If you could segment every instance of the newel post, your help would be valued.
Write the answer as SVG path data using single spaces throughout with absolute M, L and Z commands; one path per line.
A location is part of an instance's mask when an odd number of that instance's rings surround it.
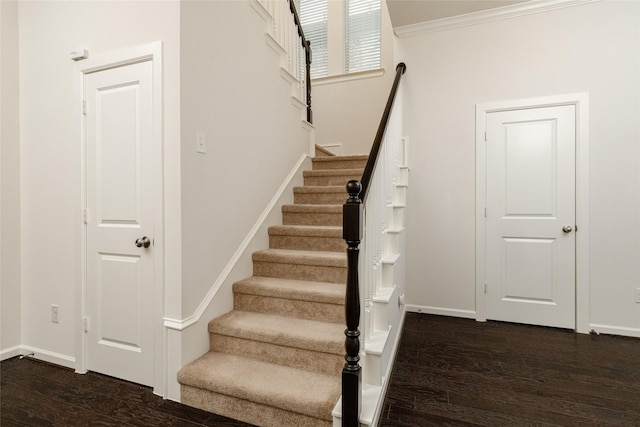
M 361 370 L 359 353 L 360 347 L 359 335 L 360 305 L 358 268 L 359 246 L 362 239 L 362 216 L 363 208 L 362 201 L 359 197 L 361 186 L 360 181 L 352 180 L 347 183 L 346 188 L 350 196 L 343 206 L 343 237 L 347 244 L 347 277 L 345 307 L 346 320 L 345 341 L 345 363 L 342 373 L 342 427 L 355 427 L 359 425 L 359 417 L 361 409 Z

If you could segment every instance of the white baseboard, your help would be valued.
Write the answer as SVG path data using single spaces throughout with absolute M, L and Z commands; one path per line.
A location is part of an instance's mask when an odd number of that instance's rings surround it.
M 429 306 L 413 305 L 406 305 L 405 311 L 410 312 L 422 313 L 429 314 L 463 318 L 476 319 L 476 311 L 468 310 L 446 308 Z
M 589 324 L 589 328 L 600 334 L 605 334 L 625 336 L 631 337 L 640 338 L 640 328 L 632 328 L 616 326 L 596 324 Z
M 14 346 L 9 348 L 0 350 L 0 361 L 1 361 L 12 358 L 13 357 L 22 355 L 21 348 L 20 346 Z
M 35 359 L 73 369 L 75 369 L 76 360 L 75 357 L 61 354 L 31 346 L 22 345 L 20 346 L 16 346 L 0 351 L 0 360 L 4 360 L 13 357 L 23 355 L 27 355 Z

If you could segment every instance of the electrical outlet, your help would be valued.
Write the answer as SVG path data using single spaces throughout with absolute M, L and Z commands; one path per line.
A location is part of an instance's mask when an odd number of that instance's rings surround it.
M 640 288 L 636 288 L 635 291 L 635 301 L 636 303 L 640 303 Z
M 51 322 L 54 323 L 59 323 L 58 315 L 59 313 L 59 306 L 55 304 L 54 304 L 52 305 L 51 306 Z

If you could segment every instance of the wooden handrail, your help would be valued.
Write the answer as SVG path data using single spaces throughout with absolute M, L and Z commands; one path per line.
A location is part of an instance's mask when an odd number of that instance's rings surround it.
M 311 105 L 311 77 L 310 73 L 312 60 L 311 42 L 307 40 L 304 34 L 299 16 L 295 4 L 295 0 L 289 0 L 290 10 L 294 17 L 294 21 L 297 27 L 302 46 L 305 51 L 305 69 L 306 91 L 307 122 L 313 124 L 313 117 Z
M 399 63 L 396 67 L 396 74 L 392 88 L 382 117 L 371 150 L 361 181 L 362 188 L 360 192 L 360 198 L 364 204 L 365 203 L 368 192 L 370 181 L 378 159 L 384 135 L 396 95 L 400 80 L 406 69 L 406 65 L 403 63 Z
M 343 237 L 347 244 L 347 277 L 345 301 L 345 318 L 347 327 L 345 331 L 345 363 L 342 373 L 342 427 L 359 427 L 359 418 L 361 410 L 362 380 L 359 351 L 360 347 L 359 335 L 360 305 L 359 274 L 358 270 L 359 248 L 363 235 L 363 204 L 366 199 L 371 179 L 381 148 L 389 119 L 401 77 L 407 69 L 405 63 L 399 63 L 396 68 L 396 75 L 394 81 L 361 181 L 352 180 L 347 183 L 346 188 L 349 197 L 343 206 Z

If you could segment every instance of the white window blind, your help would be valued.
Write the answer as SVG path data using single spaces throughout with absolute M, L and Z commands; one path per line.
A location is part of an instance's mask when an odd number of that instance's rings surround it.
M 312 59 L 311 74 L 311 78 L 326 76 L 328 72 L 327 32 L 327 0 L 300 0 L 298 10 L 301 23 L 306 38 L 311 44 Z
M 349 73 L 380 68 L 381 59 L 380 44 L 381 20 L 381 0 L 346 0 L 345 65 L 345 72 Z

